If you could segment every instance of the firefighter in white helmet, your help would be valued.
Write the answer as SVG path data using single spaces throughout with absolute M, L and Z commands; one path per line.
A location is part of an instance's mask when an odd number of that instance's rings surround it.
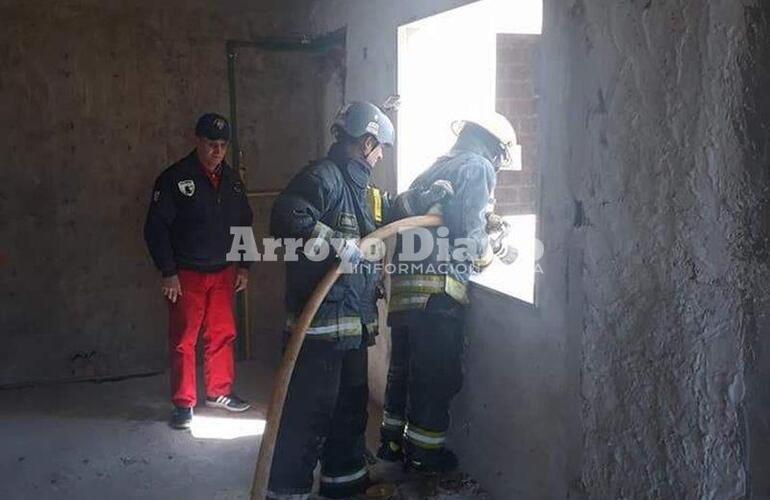
M 385 410 L 381 428 L 381 445 L 377 455 L 382 459 L 392 461 L 405 460 L 408 467 L 421 472 L 445 472 L 457 466 L 457 458 L 444 445 L 449 419 L 450 402 L 460 389 L 462 382 L 461 357 L 464 341 L 463 327 L 469 277 L 480 268 L 490 264 L 496 253 L 502 257 L 508 248 L 490 248 L 487 228 L 501 222 L 494 216 L 490 216 L 488 208 L 496 182 L 496 172 L 511 161 L 511 154 L 516 142 L 515 131 L 506 118 L 495 112 L 481 117 L 459 121 L 451 124 L 457 140 L 452 149 L 415 180 L 409 190 L 418 191 L 439 181 L 452 184 L 453 195 L 443 199 L 440 206 L 445 226 L 430 230 L 433 241 L 431 254 L 416 260 L 405 253 L 405 240 L 417 235 L 402 234 L 398 239 L 394 260 L 388 321 L 391 328 L 392 346 L 386 393 Z M 442 247 L 439 239 L 449 240 Z

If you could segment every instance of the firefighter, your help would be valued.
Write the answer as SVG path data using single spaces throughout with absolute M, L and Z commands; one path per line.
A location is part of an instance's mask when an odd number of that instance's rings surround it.
M 324 300 L 308 330 L 289 388 L 280 427 L 270 477 L 268 498 L 302 498 L 310 494 L 316 462 L 321 461 L 321 495 L 333 498 L 345 498 L 365 490 L 368 483 L 364 439 L 367 417 L 368 388 L 367 379 L 367 347 L 373 343 L 377 330 L 376 288 L 377 275 L 370 266 L 358 266 L 340 277 Z M 312 248 L 329 252 L 324 260 L 301 252 L 296 262 L 287 262 L 286 304 L 290 329 L 323 275 L 337 259 L 353 267 L 363 259 L 356 242 L 384 221 L 389 198 L 369 185 L 371 172 L 383 157 L 383 148 L 394 145 L 395 131 L 389 118 L 375 105 L 365 102 L 352 102 L 340 111 L 332 126 L 335 141 L 326 157 L 304 168 L 274 202 L 271 215 L 271 233 L 277 238 L 297 238 L 312 242 Z
M 196 342 L 202 329 L 206 406 L 237 412 L 246 411 L 250 406 L 231 391 L 234 377 L 233 348 L 236 330 L 233 314 L 234 293 L 245 289 L 248 277 L 248 263 L 233 264 L 225 259 L 233 241 L 230 230 L 232 226 L 252 226 L 252 213 L 247 200 L 244 184 L 226 162 L 225 157 L 231 128 L 224 116 L 210 113 L 200 117 L 195 128 L 195 150 L 162 172 L 155 183 L 144 230 L 145 239 L 154 262 L 162 276 L 161 289 L 169 308 L 169 338 L 173 411 L 170 424 L 173 428 L 182 429 L 189 428 L 197 400 L 196 389 Z
M 394 261 L 388 322 L 391 327 L 392 346 L 378 456 L 387 461 L 406 461 L 407 467 L 418 472 L 439 473 L 455 469 L 458 460 L 444 445 L 449 422 L 449 406 L 462 384 L 461 358 L 464 342 L 463 328 L 467 297 L 467 284 L 471 273 L 490 263 L 495 253 L 503 259 L 514 249 L 503 244 L 493 250 L 488 243 L 487 226 L 501 225 L 500 219 L 488 211 L 498 169 L 510 162 L 512 146 L 517 142 L 511 123 L 499 114 L 494 113 L 479 119 L 456 122 L 451 126 L 458 138 L 452 149 L 415 180 L 410 189 L 418 190 L 441 181 L 451 183 L 454 193 L 440 204 L 445 226 L 430 230 L 430 255 L 412 262 L 404 252 L 406 234 L 399 236 Z M 448 238 L 448 246 L 443 250 L 439 238 Z

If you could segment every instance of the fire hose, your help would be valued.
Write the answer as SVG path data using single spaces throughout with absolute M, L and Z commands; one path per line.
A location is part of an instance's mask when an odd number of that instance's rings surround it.
M 274 383 L 264 432 L 262 436 L 251 492 L 251 500 L 263 500 L 266 496 L 275 447 L 286 396 L 295 365 L 306 335 L 307 330 L 324 299 L 341 274 L 340 264 L 338 263 L 331 267 L 316 287 L 294 326 L 284 352 Z M 367 241 L 385 240 L 402 230 L 424 227 L 434 227 L 442 224 L 441 215 L 423 215 L 399 220 L 376 230 L 364 238 L 359 244 L 359 248 L 364 248 Z

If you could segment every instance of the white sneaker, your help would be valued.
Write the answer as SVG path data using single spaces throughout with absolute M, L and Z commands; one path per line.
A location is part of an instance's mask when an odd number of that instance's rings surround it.
M 233 393 L 229 395 L 224 395 L 214 398 L 206 397 L 205 406 L 213 408 L 218 408 L 233 412 L 243 412 L 250 409 L 250 404 L 240 398 Z

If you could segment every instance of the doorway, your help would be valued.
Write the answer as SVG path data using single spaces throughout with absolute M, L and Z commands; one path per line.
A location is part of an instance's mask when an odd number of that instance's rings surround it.
M 291 178 L 311 161 L 324 155 L 331 142 L 329 131 L 334 114 L 345 101 L 345 34 L 343 30 L 322 36 L 308 37 L 267 38 L 249 42 L 231 41 L 227 44 L 230 108 L 233 133 L 231 152 L 232 164 L 244 180 L 254 217 L 253 228 L 256 241 L 269 237 L 270 211 L 275 198 L 285 187 Z M 248 290 L 238 298 L 237 313 L 239 334 L 236 349 L 239 359 L 261 359 L 275 362 L 280 352 L 281 333 L 285 326 L 284 289 L 285 283 L 283 262 L 261 262 L 252 267 Z

